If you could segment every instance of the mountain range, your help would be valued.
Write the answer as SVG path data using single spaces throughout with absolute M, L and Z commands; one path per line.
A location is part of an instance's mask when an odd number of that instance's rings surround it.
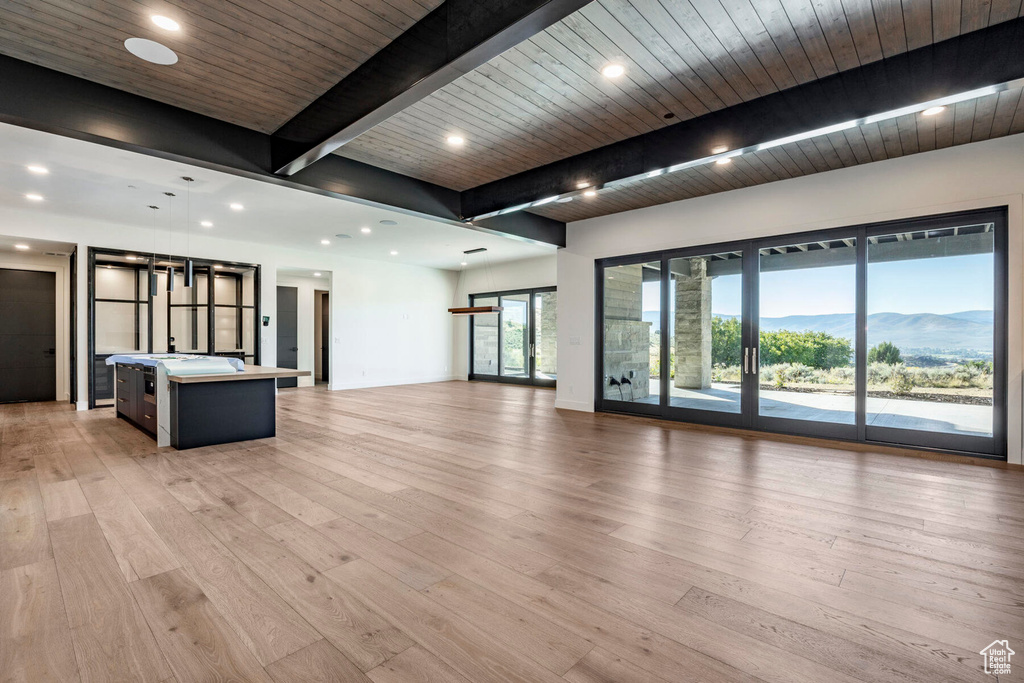
M 868 315 L 868 341 L 871 346 L 883 341 L 889 341 L 905 352 L 920 352 L 943 350 L 969 350 L 987 354 L 992 354 L 993 332 L 993 311 L 974 310 L 948 314 L 927 313 L 909 314 L 885 312 Z M 854 314 L 821 314 L 817 315 L 797 315 L 773 318 L 760 318 L 761 330 L 819 331 L 853 340 L 855 323 Z M 658 311 L 643 311 L 643 320 L 653 323 L 655 331 L 661 326 Z M 728 319 L 739 316 L 720 316 Z

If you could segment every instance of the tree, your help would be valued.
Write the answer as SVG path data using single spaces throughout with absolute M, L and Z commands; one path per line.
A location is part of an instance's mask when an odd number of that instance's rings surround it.
M 741 324 L 739 318 L 724 318 L 720 316 L 714 316 L 711 321 L 712 343 L 712 363 L 716 365 L 724 365 L 728 366 L 737 365 L 741 362 Z
M 761 331 L 760 336 L 760 365 L 764 366 L 784 363 L 799 364 L 820 369 L 830 369 L 838 367 L 849 367 L 852 355 L 852 344 L 850 340 L 825 333 L 812 331 L 796 332 L 789 330 Z
M 903 363 L 900 349 L 890 342 L 886 341 L 880 343 L 868 351 L 868 363 L 881 363 L 889 365 L 895 365 Z

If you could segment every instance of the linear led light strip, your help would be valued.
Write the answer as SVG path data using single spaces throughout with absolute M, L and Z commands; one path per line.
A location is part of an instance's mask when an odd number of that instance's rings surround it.
M 918 113 L 933 107 L 945 107 L 964 101 L 999 93 L 1007 90 L 1024 87 L 1024 77 L 999 84 L 968 91 L 849 121 L 803 132 L 782 138 L 717 154 L 619 179 L 558 195 L 554 195 L 466 219 L 470 221 L 481 220 L 548 204 L 567 197 L 575 197 L 584 191 L 615 187 L 707 164 L 753 152 L 761 151 L 803 140 L 846 130 L 851 128 L 892 119 L 905 115 Z

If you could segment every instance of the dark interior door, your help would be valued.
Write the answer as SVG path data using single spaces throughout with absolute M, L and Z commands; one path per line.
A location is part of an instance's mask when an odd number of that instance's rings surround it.
M 297 369 L 297 354 L 298 350 L 297 333 L 297 288 L 280 286 L 277 289 L 277 367 Z M 277 386 L 281 388 L 297 386 L 297 378 L 279 378 Z
M 321 349 L 322 381 L 329 381 L 329 360 L 330 338 L 329 293 L 322 293 L 322 310 Z
M 35 401 L 51 401 L 56 399 L 56 330 L 55 273 L 6 269 L 0 269 L 0 360 L 0 403 Z

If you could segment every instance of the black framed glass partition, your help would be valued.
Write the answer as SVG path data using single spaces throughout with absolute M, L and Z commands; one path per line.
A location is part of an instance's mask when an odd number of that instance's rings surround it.
M 184 257 L 89 248 L 89 407 L 113 405 L 113 368 L 104 362 L 110 355 L 120 353 L 155 353 L 176 352 L 231 356 L 259 365 L 259 265 L 193 259 L 194 286 L 185 288 Z
M 1006 451 L 1007 245 L 1005 207 L 607 259 L 597 261 L 597 301 L 596 408 L 694 422 L 857 441 L 935 449 L 1004 458 Z
M 470 379 L 548 386 L 555 386 L 557 374 L 557 293 L 555 287 L 474 294 L 470 295 L 470 306 L 501 306 L 502 312 L 472 315 L 470 327 Z

